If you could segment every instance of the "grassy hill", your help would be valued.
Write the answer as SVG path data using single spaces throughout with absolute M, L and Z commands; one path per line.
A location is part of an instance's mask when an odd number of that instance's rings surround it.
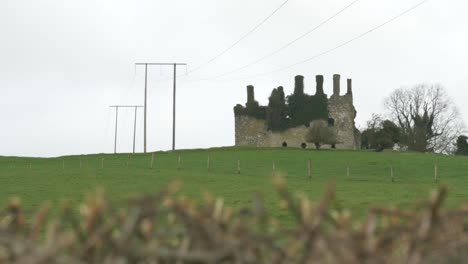
M 329 181 L 335 181 L 337 192 L 336 207 L 351 209 L 354 215 L 362 215 L 368 206 L 381 205 L 408 206 L 418 199 L 426 198 L 430 190 L 442 184 L 447 184 L 449 191 L 447 206 L 456 206 L 468 200 L 468 158 L 429 154 L 389 152 L 378 153 L 365 151 L 278 149 L 219 148 L 204 150 L 187 150 L 172 152 L 155 152 L 154 168 L 150 170 L 151 154 L 131 154 L 70 156 L 55 158 L 32 158 L 0 157 L 0 201 L 4 202 L 11 196 L 20 196 L 25 207 L 30 210 L 44 201 L 59 202 L 66 198 L 75 203 L 81 201 L 86 193 L 100 187 L 104 189 L 110 199 L 123 203 L 128 197 L 145 192 L 154 192 L 167 183 L 176 180 L 181 180 L 183 184 L 180 193 L 195 198 L 200 198 L 205 191 L 224 198 L 227 206 L 240 207 L 251 204 L 253 193 L 261 192 L 271 213 L 287 221 L 291 218 L 287 213 L 278 207 L 278 199 L 272 184 L 272 164 L 274 159 L 276 167 L 276 174 L 284 177 L 293 191 L 306 193 L 310 198 L 318 198 Z M 434 162 L 438 163 L 439 182 L 434 182 Z M 308 178 L 307 160 L 312 159 L 312 179 Z M 394 183 L 390 178 L 390 164 L 394 167 Z M 241 165 L 241 174 L 236 173 L 238 159 Z M 210 156 L 211 170 L 207 169 L 207 157 Z M 181 169 L 177 170 L 179 154 L 181 158 Z M 348 162 L 351 174 L 347 177 L 347 166 Z

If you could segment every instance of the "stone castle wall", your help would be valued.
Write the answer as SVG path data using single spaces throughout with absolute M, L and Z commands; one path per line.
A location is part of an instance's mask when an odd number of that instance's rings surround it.
M 301 144 L 306 142 L 304 138 L 309 128 L 302 126 L 288 129 L 282 132 L 272 132 L 271 130 L 267 130 L 267 125 L 265 120 L 257 119 L 253 117 L 245 116 L 235 116 L 235 126 L 236 130 L 235 137 L 235 142 L 236 146 L 244 146 L 267 147 L 281 147 L 284 141 L 287 143 L 288 147 L 301 147 Z
M 306 143 L 305 136 L 310 128 L 303 126 L 294 127 L 281 132 L 274 132 L 268 129 L 266 120 L 253 117 L 246 115 L 235 115 L 235 146 L 242 146 L 269 147 L 281 147 L 285 141 L 287 146 L 300 148 L 304 142 L 308 147 L 312 147 L 313 143 Z M 351 80 L 348 80 L 347 94 L 340 96 L 340 75 L 334 75 L 334 81 L 333 94 L 328 101 L 328 107 L 329 117 L 334 120 L 334 128 L 336 132 L 338 144 L 335 147 L 339 149 L 355 149 L 359 148 L 360 137 L 355 127 L 355 123 L 356 111 L 353 104 L 352 85 Z M 323 80 L 323 78 L 317 78 L 318 81 Z M 321 90 L 322 84 L 317 86 Z M 332 146 L 322 146 L 328 148 Z

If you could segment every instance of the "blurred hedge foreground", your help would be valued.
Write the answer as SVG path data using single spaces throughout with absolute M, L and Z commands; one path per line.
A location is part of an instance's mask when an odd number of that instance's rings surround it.
M 156 263 L 468 263 L 468 206 L 455 210 L 443 210 L 441 207 L 447 191 L 443 188 L 432 193 L 427 201 L 421 202 L 406 210 L 394 208 L 369 208 L 367 215 L 362 221 L 353 221 L 349 212 L 333 210 L 334 188 L 331 184 L 318 202 L 312 202 L 303 195 L 294 195 L 289 192 L 285 183 L 281 178 L 275 178 L 275 185 L 282 200 L 280 206 L 287 208 L 296 219 L 293 225 L 284 226 L 265 211 L 261 197 L 257 195 L 252 207 L 236 210 L 224 207 L 222 199 L 214 199 L 207 194 L 201 204 L 176 195 L 177 183 L 171 184 L 156 194 L 133 199 L 126 208 L 116 208 L 106 200 L 103 194 L 99 192 L 88 197 L 78 211 L 65 204 L 58 217 L 49 217 L 49 206 L 43 205 L 33 216 L 25 216 L 19 199 L 12 199 L 5 210 L 0 212 L 0 263 Z

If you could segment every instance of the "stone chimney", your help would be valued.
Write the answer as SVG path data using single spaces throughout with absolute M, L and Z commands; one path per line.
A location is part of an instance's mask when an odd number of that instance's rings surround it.
M 323 75 L 316 75 L 316 95 L 323 95 L 324 93 L 323 87 L 324 79 Z
M 247 103 L 254 103 L 255 101 L 254 90 L 254 86 L 250 85 L 248 86 L 247 87 Z
M 299 75 L 295 77 L 295 83 L 294 94 L 304 94 L 304 77 L 300 75 Z
M 347 79 L 347 95 L 352 95 L 352 79 Z
M 340 94 L 340 76 L 339 74 L 335 74 L 334 76 L 333 74 L 333 95 L 339 96 Z

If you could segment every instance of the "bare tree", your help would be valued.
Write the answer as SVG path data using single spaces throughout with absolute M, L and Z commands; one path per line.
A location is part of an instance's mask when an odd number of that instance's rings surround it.
M 385 101 L 385 105 L 395 122 L 400 126 L 403 137 L 402 142 L 408 149 L 417 151 L 426 152 L 448 153 L 458 135 L 463 131 L 463 127 L 458 110 L 448 95 L 444 87 L 439 84 L 420 84 L 409 88 L 401 88 L 394 91 L 391 94 Z
M 364 149 L 370 149 L 375 148 L 375 136 L 376 132 L 380 127 L 380 126 L 384 120 L 382 116 L 383 115 L 373 113 L 370 120 L 367 121 L 365 129 L 361 132 L 361 147 Z
M 385 119 L 381 116 L 383 115 L 373 113 L 371 117 L 371 119 L 366 122 L 367 129 L 373 129 L 373 130 L 377 129 L 384 120 Z

